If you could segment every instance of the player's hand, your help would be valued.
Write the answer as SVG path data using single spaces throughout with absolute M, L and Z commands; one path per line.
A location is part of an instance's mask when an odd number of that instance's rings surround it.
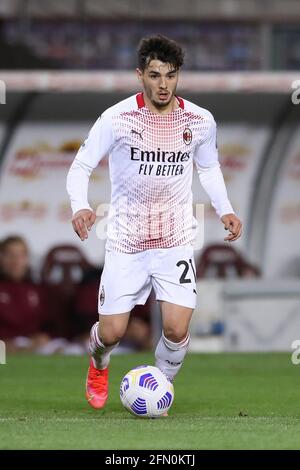
M 221 221 L 223 222 L 225 230 L 229 230 L 230 234 L 226 237 L 225 236 L 224 241 L 229 241 L 231 242 L 236 240 L 241 236 L 242 232 L 242 223 L 238 217 L 234 214 L 226 214 L 221 217 Z
M 95 222 L 96 218 L 96 214 L 91 210 L 87 209 L 83 209 L 78 211 L 74 214 L 72 218 L 72 222 L 73 228 L 75 232 L 80 238 L 83 241 L 88 238 L 88 233 Z

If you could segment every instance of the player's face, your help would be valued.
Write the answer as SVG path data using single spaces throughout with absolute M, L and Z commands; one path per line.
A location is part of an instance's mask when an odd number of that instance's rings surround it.
M 147 97 L 155 107 L 163 109 L 168 107 L 175 94 L 178 81 L 179 72 L 170 64 L 161 62 L 160 60 L 152 60 L 144 71 L 137 70 L 139 78 L 143 85 L 144 91 Z

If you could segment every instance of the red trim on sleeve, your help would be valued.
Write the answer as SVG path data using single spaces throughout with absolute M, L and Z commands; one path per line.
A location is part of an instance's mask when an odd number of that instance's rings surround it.
M 143 93 L 141 92 L 136 95 L 136 99 L 137 103 L 139 109 L 145 107 L 145 101 L 144 103 Z

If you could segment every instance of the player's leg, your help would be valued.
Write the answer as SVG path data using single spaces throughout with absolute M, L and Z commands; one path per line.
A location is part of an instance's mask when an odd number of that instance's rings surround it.
M 99 409 L 104 407 L 108 398 L 108 367 L 112 350 L 116 347 L 126 331 L 130 314 L 129 312 L 111 315 L 99 314 L 99 322 L 95 323 L 91 330 L 89 347 L 91 358 L 86 384 L 86 397 L 90 405 L 95 408 Z
M 91 358 L 86 387 L 86 396 L 89 404 L 95 408 L 101 408 L 105 405 L 108 395 L 108 367 L 112 350 L 116 347 L 126 331 L 129 318 L 130 312 L 136 304 L 144 304 L 149 296 L 151 289 L 151 283 L 144 257 L 144 253 L 131 254 L 107 251 L 105 257 L 105 263 L 100 283 L 98 305 L 99 321 L 92 327 L 90 337 L 90 350 Z
M 110 360 L 110 355 L 112 351 L 119 343 L 126 331 L 129 319 L 130 312 L 111 315 L 99 314 L 99 321 L 93 325 L 90 335 L 90 341 L 89 348 L 94 367 L 100 370 L 108 367 Z
M 156 362 L 156 366 L 162 370 L 172 382 L 182 366 L 188 348 L 189 340 L 189 334 L 188 330 L 193 311 L 193 309 L 164 301 L 160 301 L 163 327 L 162 335 L 157 345 L 155 353 Z
M 163 326 L 163 331 L 155 352 L 156 360 L 156 364 L 172 381 L 179 371 L 186 353 L 189 341 L 188 327 L 196 304 L 196 280 L 193 253 L 193 248 L 190 246 L 180 246 L 161 250 L 153 250 L 155 258 L 152 259 L 152 267 L 153 265 L 152 278 L 153 285 L 156 295 L 156 299 L 160 301 L 161 307 Z

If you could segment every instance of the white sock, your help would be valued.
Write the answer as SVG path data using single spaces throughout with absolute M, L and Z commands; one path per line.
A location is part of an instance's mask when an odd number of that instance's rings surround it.
M 111 352 L 119 343 L 109 346 L 105 346 L 100 340 L 98 334 L 98 329 L 99 321 L 92 326 L 90 334 L 89 351 L 91 355 L 94 367 L 98 369 L 104 369 L 109 366 Z
M 190 338 L 189 333 L 184 340 L 178 343 L 174 343 L 166 338 L 163 333 L 157 345 L 155 352 L 155 357 L 156 359 L 155 366 L 158 367 L 172 382 L 175 377 L 179 371 L 182 365 L 185 356 L 187 351 Z

